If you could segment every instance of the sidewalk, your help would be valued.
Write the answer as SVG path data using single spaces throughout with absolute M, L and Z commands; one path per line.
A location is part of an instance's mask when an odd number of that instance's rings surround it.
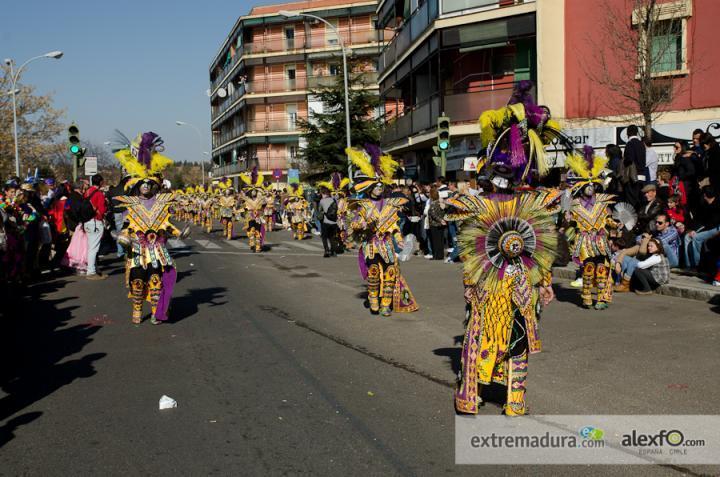
M 674 297 L 683 298 L 702 301 L 708 303 L 720 302 L 720 287 L 715 287 L 698 277 L 672 272 L 669 284 L 661 286 L 656 292 L 657 294 Z M 556 282 L 559 280 L 567 280 L 571 281 L 576 279 L 576 275 L 577 267 L 573 264 L 563 267 L 555 267 L 553 270 L 553 276 Z

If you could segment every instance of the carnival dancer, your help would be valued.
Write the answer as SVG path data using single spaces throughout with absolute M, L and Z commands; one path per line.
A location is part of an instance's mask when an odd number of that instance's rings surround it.
M 233 230 L 235 211 L 235 207 L 236 201 L 231 179 L 223 179 L 218 183 L 218 187 L 222 192 L 222 196 L 218 199 L 219 213 L 220 219 L 223 229 L 223 235 L 227 240 L 231 240 L 233 235 Z
M 613 290 L 613 282 L 610 264 L 611 251 L 608 240 L 607 226 L 615 226 L 611 213 L 610 207 L 614 202 L 614 196 L 602 193 L 606 172 L 607 158 L 595 155 L 592 147 L 585 145 L 582 155 L 575 153 L 566 156 L 566 164 L 571 172 L 567 180 L 573 183 L 572 191 L 575 197 L 572 203 L 570 214 L 571 225 L 575 230 L 575 243 L 572 256 L 581 266 L 583 283 L 581 295 L 584 308 L 607 309 L 612 300 Z M 597 288 L 597 301 L 593 303 L 593 288 Z
M 202 199 L 202 215 L 203 227 L 207 233 L 211 233 L 213 225 L 213 210 L 215 198 L 214 197 L 211 188 L 207 188 L 209 189 L 203 194 Z
M 549 170 L 544 157 L 544 147 L 554 139 L 560 139 L 560 144 L 568 144 L 547 108 L 535 104 L 530 95 L 531 82 L 519 82 L 507 107 L 496 110 L 485 111 L 480 118 L 482 149 L 480 161 L 486 163 L 495 192 L 485 196 L 460 196 L 446 201 L 454 210 L 445 218 L 462 222 L 459 241 L 464 269 L 465 298 L 467 305 L 467 319 L 461 356 L 462 362 L 455 394 L 455 404 L 457 412 L 477 414 L 482 386 L 495 382 L 507 386 L 507 397 L 503 412 L 510 416 L 526 414 L 525 393 L 529 354 L 542 351 L 538 334 L 539 305 L 547 305 L 554 297 L 551 282 L 551 268 L 555 255 L 557 236 L 548 193 L 512 192 L 513 185 L 521 185 L 531 173 L 541 176 Z
M 293 234 L 293 240 L 303 240 L 308 229 L 307 228 L 309 205 L 304 196 L 304 191 L 302 186 L 296 183 L 291 185 L 290 193 L 286 202 L 286 210 L 288 210 L 290 216 L 289 218 Z
M 262 185 L 263 181 L 262 176 L 258 174 L 257 168 L 254 168 L 250 174 L 243 174 L 239 177 L 246 185 L 243 189 L 243 209 L 245 214 L 246 224 L 245 229 L 247 233 L 250 248 L 252 252 L 261 252 L 264 244 L 265 236 L 265 227 L 263 214 L 265 203 L 264 191 Z
M 354 190 L 359 193 L 364 193 L 366 198 L 349 200 L 348 208 L 356 214 L 350 226 L 354 240 L 360 244 L 360 251 L 358 261 L 362 277 L 367 281 L 368 300 L 371 313 L 389 317 L 393 312 L 415 312 L 418 306 L 404 278 L 400 272 L 397 253 L 401 250 L 403 245 L 398 214 L 407 200 L 403 198 L 385 198 L 385 187 L 392 183 L 392 177 L 399 164 L 388 155 L 384 155 L 377 145 L 367 144 L 364 150 L 350 148 L 345 151 L 358 169 L 355 179 Z
M 274 228 L 274 219 L 275 213 L 273 191 L 273 187 L 271 183 L 269 183 L 264 185 L 263 190 L 265 198 L 265 204 L 263 214 L 265 222 L 265 226 L 266 232 L 272 232 Z
M 126 270 L 127 285 L 132 303 L 132 323 L 141 324 L 143 303 L 146 299 L 151 305 L 151 324 L 158 324 L 167 319 L 167 313 L 176 277 L 176 272 L 173 261 L 167 249 L 167 240 L 174 235 L 187 236 L 187 228 L 183 234 L 170 222 L 174 193 L 158 193 L 161 187 L 162 179 L 161 172 L 173 162 L 160 153 L 164 150 L 162 138 L 152 132 L 147 132 L 137 136 L 133 142 L 118 131 L 113 149 L 118 160 L 132 178 L 126 184 L 132 195 L 115 197 L 119 205 L 126 208 L 125 226 L 118 238 L 118 242 L 127 249 Z

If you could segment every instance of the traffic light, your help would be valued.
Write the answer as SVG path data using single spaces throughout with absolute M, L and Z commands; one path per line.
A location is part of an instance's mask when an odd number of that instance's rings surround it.
M 437 146 L 440 151 L 444 152 L 449 150 L 450 146 L 450 117 L 442 116 L 438 117 L 437 128 Z
M 85 154 L 86 149 L 81 146 L 80 141 L 80 131 L 77 125 L 73 123 L 69 126 L 67 131 L 68 135 L 68 145 L 70 153 L 78 160 L 82 159 Z

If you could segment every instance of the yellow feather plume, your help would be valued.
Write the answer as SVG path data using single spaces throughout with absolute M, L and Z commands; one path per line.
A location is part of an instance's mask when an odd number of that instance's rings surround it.
M 512 113 L 519 122 L 525 120 L 526 114 L 524 105 L 521 103 L 516 103 L 514 104 L 508 105 L 507 107 Z
M 543 141 L 534 130 L 530 129 L 528 131 L 528 137 L 530 145 L 530 158 L 535 157 L 538 172 L 541 177 L 545 176 L 549 171 L 549 167 L 546 160 Z
M 392 156 L 388 155 L 384 155 L 380 157 L 380 166 L 381 172 L 383 177 L 381 178 L 384 183 L 388 184 L 392 183 L 392 180 L 395 172 L 399 166 L 398 162 L 392 159 Z
M 607 157 L 601 156 L 594 156 L 593 162 L 593 166 L 591 171 L 593 179 L 599 177 L 602 171 L 606 168 L 608 161 Z
M 566 166 L 571 170 L 578 176 L 584 179 L 590 179 L 591 172 L 588 168 L 588 165 L 584 157 L 576 153 L 572 153 L 567 155 L 565 161 Z
M 349 186 L 350 182 L 350 179 L 348 178 L 343 178 L 340 182 L 339 188 L 337 189 L 341 190 Z
M 173 161 L 168 157 L 158 153 L 153 153 L 151 157 L 150 171 L 149 169 L 150 174 L 158 174 L 168 167 L 173 164 Z
M 316 184 L 317 189 L 318 188 L 325 188 L 332 192 L 333 190 L 334 192 L 334 188 L 331 182 L 329 181 L 321 181 Z
M 375 173 L 374 169 L 367 154 L 363 151 L 355 148 L 346 148 L 345 152 L 349 157 L 353 164 L 364 174 L 369 177 L 374 177 Z
M 128 174 L 137 178 L 146 178 L 148 174 L 146 168 L 141 164 L 137 160 L 126 148 L 115 153 L 116 158 L 117 158 L 122 166 L 127 172 Z

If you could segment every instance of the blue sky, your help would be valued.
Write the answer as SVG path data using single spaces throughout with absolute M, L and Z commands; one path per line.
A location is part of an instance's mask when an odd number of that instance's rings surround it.
M 279 3 L 271 1 L 214 0 L 182 2 L 164 0 L 126 1 L 87 0 L 63 2 L 55 0 L 10 1 L 4 8 L 0 31 L 0 59 L 13 58 L 18 65 L 27 59 L 53 50 L 62 50 L 65 54 L 61 60 L 44 59 L 30 63 L 22 82 L 34 84 L 40 93 L 53 92 L 56 107 L 66 109 L 65 122 L 76 121 L 81 129 L 81 136 L 101 145 L 110 138 L 116 127 L 132 138 L 137 132 L 152 130 L 165 138 L 167 155 L 176 160 L 199 160 L 203 151 L 210 151 L 209 102 L 206 91 L 209 87 L 208 71 L 210 62 L 239 15 L 247 15 L 252 5 Z M 206 137 L 202 145 L 194 129 L 175 126 L 176 119 L 195 124 Z

